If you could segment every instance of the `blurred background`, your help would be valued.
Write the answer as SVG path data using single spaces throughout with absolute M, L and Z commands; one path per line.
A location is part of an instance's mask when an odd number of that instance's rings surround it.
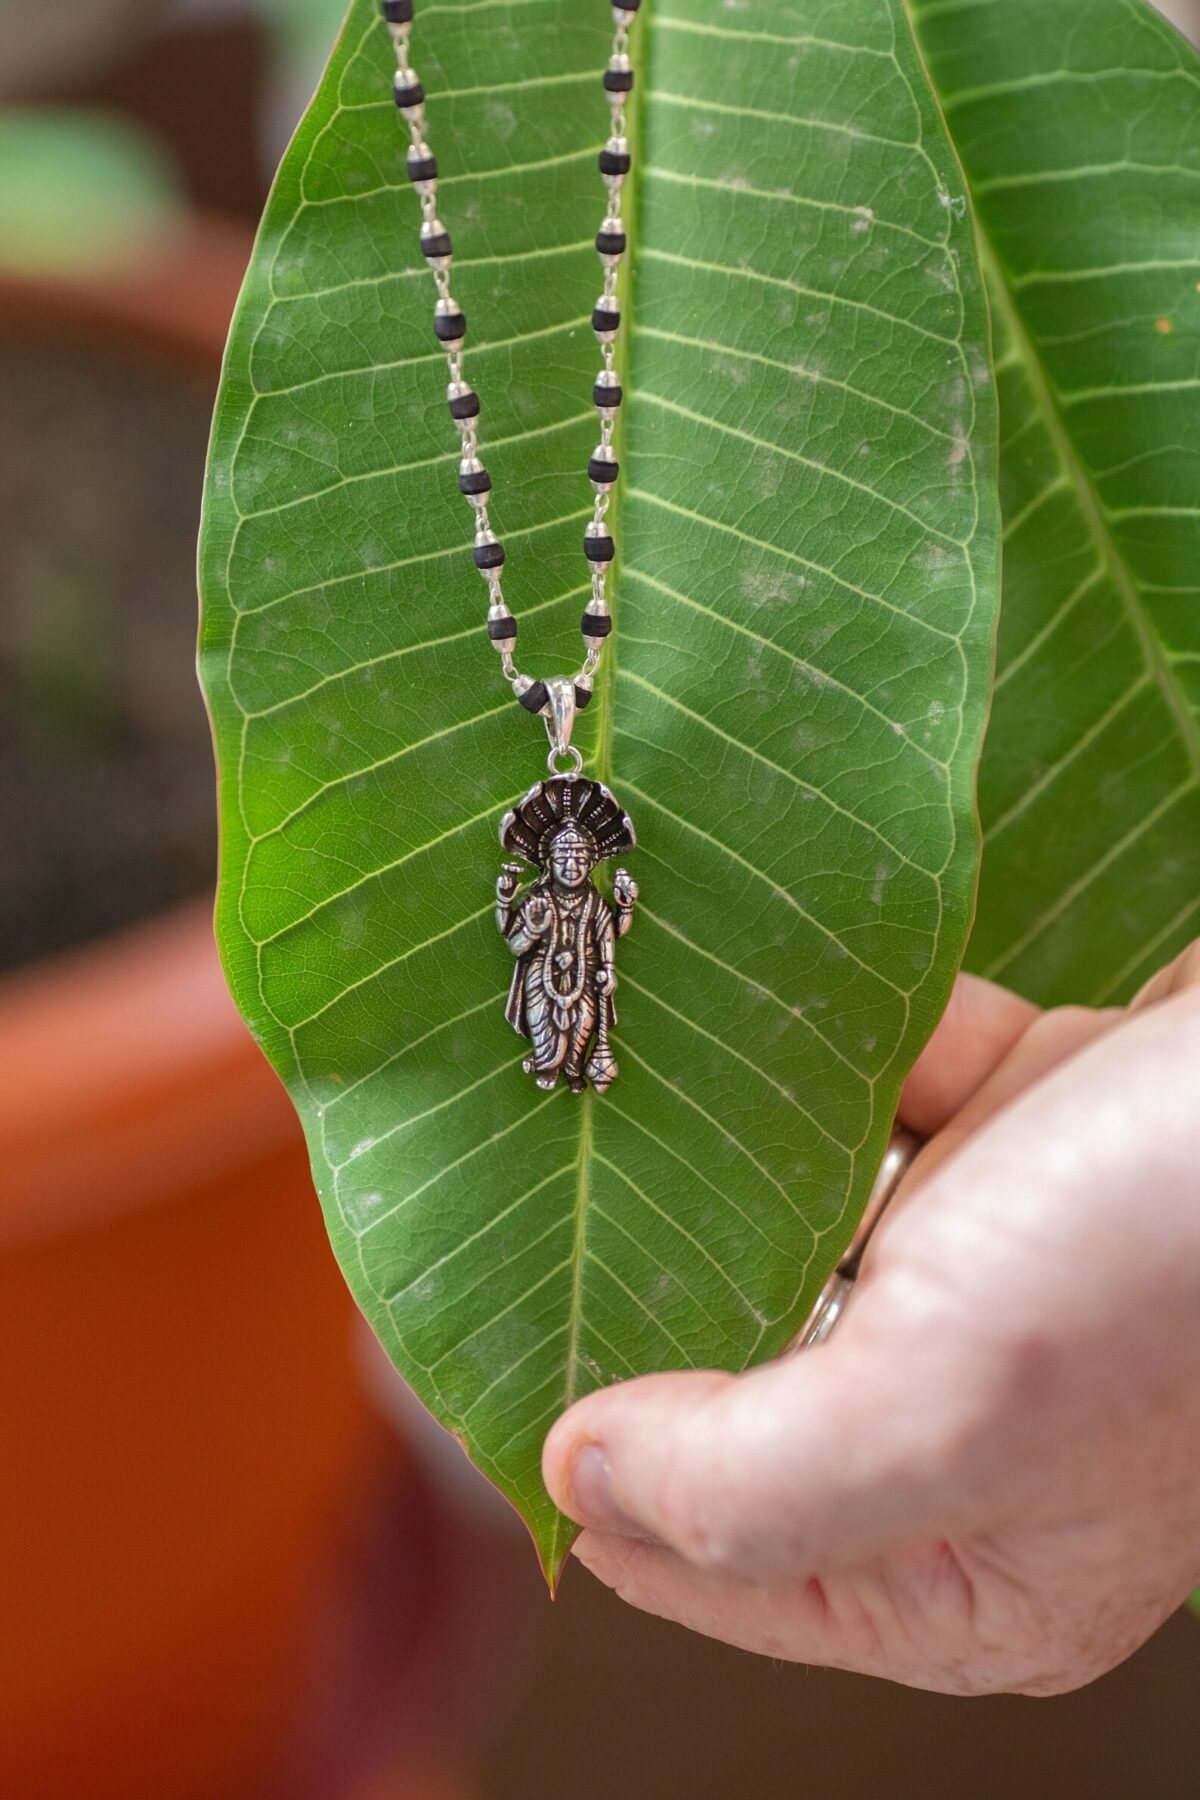
M 1128 1666 L 1081 1694 L 1047 1702 L 951 1700 L 755 1660 L 630 1613 L 576 1568 L 551 1608 L 523 1533 L 503 1505 L 411 1403 L 358 1324 L 328 1252 L 290 1107 L 233 1013 L 217 967 L 208 918 L 215 859 L 211 751 L 193 672 L 195 539 L 207 430 L 223 341 L 272 169 L 315 83 L 342 10 L 335 0 L 4 0 L 0 22 L 0 1014 L 0 1547 L 0 1795 L 6 1800 L 683 1800 L 809 1793 L 835 1800 L 1185 1799 L 1200 1790 L 1200 1626 L 1178 1616 Z M 1200 4 L 1167 9 L 1195 31 Z

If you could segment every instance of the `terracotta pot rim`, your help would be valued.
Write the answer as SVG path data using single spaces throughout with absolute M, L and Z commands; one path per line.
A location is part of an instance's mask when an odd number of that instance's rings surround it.
M 112 1214 L 171 1200 L 205 1184 L 247 1173 L 297 1144 L 299 1126 L 287 1096 L 234 1008 L 218 961 L 208 900 L 200 900 L 12 975 L 0 985 L 0 1243 L 74 1229 Z
M 0 324 L 25 336 L 59 339 L 73 337 L 124 345 L 140 355 L 158 355 L 213 375 L 220 369 L 229 324 L 253 246 L 253 232 L 235 221 L 196 209 L 141 257 L 119 272 L 39 277 L 0 276 Z

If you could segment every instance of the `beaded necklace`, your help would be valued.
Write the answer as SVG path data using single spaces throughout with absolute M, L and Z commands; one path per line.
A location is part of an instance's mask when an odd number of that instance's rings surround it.
M 614 355 L 621 319 L 616 283 L 627 240 L 621 213 L 622 188 L 631 166 L 624 108 L 634 82 L 628 37 L 640 0 L 613 3 L 614 37 L 602 81 L 610 109 L 609 135 L 599 154 L 599 169 L 608 197 L 596 241 L 604 282 L 590 319 L 603 359 L 591 394 L 599 416 L 600 440 L 586 467 L 595 503 L 582 540 L 592 589 L 580 623 L 586 655 L 574 675 L 536 679 L 517 670 L 514 655 L 518 625 L 501 592 L 505 549 L 492 528 L 488 509 L 493 480 L 479 456 L 479 397 L 463 374 L 466 317 L 451 293 L 452 239 L 437 213 L 438 164 L 426 139 L 425 92 L 409 60 L 414 0 L 381 0 L 397 56 L 393 98 L 411 133 L 405 167 L 421 203 L 420 246 L 437 286 L 433 329 L 447 356 L 449 412 L 461 435 L 458 486 L 474 513 L 473 558 L 488 588 L 487 631 L 515 697 L 526 712 L 544 719 L 549 739 L 549 778 L 536 783 L 500 823 L 501 844 L 538 870 L 538 878 L 521 894 L 522 864 L 506 862 L 496 885 L 496 925 L 517 960 L 506 1016 L 532 1047 L 523 1065 L 542 1088 L 554 1088 L 561 1076 L 574 1091 L 605 1090 L 618 1072 L 607 1034 L 615 1019 L 614 943 L 628 928 L 638 889 L 624 869 L 615 871 L 611 905 L 595 888 L 590 876 L 597 863 L 635 844 L 634 827 L 613 795 L 598 781 L 582 776 L 583 758 L 570 740 L 576 713 L 588 704 L 612 624 L 605 581 L 616 549 L 606 515 L 619 471 L 612 436 L 623 393 Z M 587 903 L 579 916 L 575 903 L 581 893 Z

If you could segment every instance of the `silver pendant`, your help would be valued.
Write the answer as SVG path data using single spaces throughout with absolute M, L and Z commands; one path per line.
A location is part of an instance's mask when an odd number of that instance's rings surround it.
M 636 844 L 633 825 L 611 792 L 598 781 L 573 773 L 553 776 L 535 785 L 501 821 L 500 844 L 536 869 L 536 878 L 521 892 L 522 864 L 506 862 L 496 884 L 496 922 L 516 961 L 506 1012 L 509 1022 L 533 1047 L 522 1065 L 542 1089 L 553 1089 L 561 1076 L 573 1091 L 605 1090 L 619 1073 L 608 1035 L 616 1021 L 614 947 L 628 929 L 639 888 L 622 867 L 615 871 L 611 903 L 600 894 L 590 877 L 598 863 Z

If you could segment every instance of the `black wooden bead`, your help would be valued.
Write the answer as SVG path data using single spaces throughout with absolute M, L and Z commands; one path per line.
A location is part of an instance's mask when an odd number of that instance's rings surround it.
M 449 257 L 452 253 L 450 233 L 444 231 L 430 236 L 422 236 L 420 240 L 420 247 L 424 255 L 429 259 Z
M 620 406 L 622 398 L 622 389 L 620 385 L 605 386 L 598 383 L 593 388 L 593 402 L 598 407 L 615 409 Z
M 640 5 L 640 0 L 612 0 L 614 9 L 627 12 L 636 12 Z
M 631 153 L 613 151 L 602 147 L 598 157 L 599 170 L 604 175 L 625 175 L 630 171 L 632 160 Z
M 469 496 L 489 492 L 492 486 L 491 476 L 486 469 L 482 468 L 474 472 L 460 473 L 457 479 L 461 494 Z
M 613 483 L 617 478 L 619 466 L 615 458 L 611 460 L 603 460 L 594 456 L 589 459 L 587 471 L 590 480 L 598 482 Z
M 487 628 L 489 637 L 492 641 L 516 639 L 517 633 L 517 622 L 511 614 L 495 619 L 489 619 Z
M 407 157 L 406 170 L 409 179 L 415 182 L 431 181 L 437 179 L 438 167 L 436 157 L 431 154 L 425 157 L 417 156 L 410 150 Z
M 460 312 L 452 314 L 435 314 L 434 323 L 435 336 L 441 341 L 450 342 L 460 339 L 465 335 L 466 325 L 465 315 Z
M 398 77 L 393 88 L 393 97 L 398 108 L 413 108 L 422 104 L 425 98 L 423 86 L 419 81 L 408 84 L 402 84 Z
M 409 23 L 413 20 L 414 12 L 413 0 L 382 0 L 381 9 L 386 20 L 391 24 L 402 24 Z
M 603 80 L 605 90 L 611 93 L 616 92 L 624 93 L 632 90 L 634 83 L 634 72 L 630 70 L 617 70 L 607 69 L 604 74 Z
M 620 320 L 620 313 L 615 304 L 611 307 L 604 307 L 598 306 L 593 310 L 591 321 L 593 329 L 598 332 L 614 331 L 619 328 Z
M 611 535 L 597 536 L 585 536 L 583 541 L 585 556 L 589 562 L 606 564 L 612 561 L 615 555 L 615 544 Z
M 582 617 L 580 629 L 586 637 L 595 638 L 604 638 L 611 633 L 613 622 L 610 615 L 598 615 L 585 611 Z
M 602 255 L 615 256 L 622 254 L 626 247 L 626 235 L 623 231 L 617 232 L 600 230 L 596 236 L 595 243 L 597 251 Z
M 480 404 L 479 396 L 472 390 L 450 399 L 448 403 L 450 415 L 455 421 L 479 416 Z
M 489 569 L 501 567 L 506 559 L 503 543 L 495 542 L 476 545 L 473 550 L 475 566 L 480 569 Z
M 532 713 L 538 713 L 546 703 L 548 696 L 546 687 L 544 682 L 536 681 L 525 692 L 518 696 L 520 705 Z
M 590 703 L 592 696 L 592 689 L 583 687 L 578 684 L 574 684 L 574 695 L 577 709 L 581 711 Z

